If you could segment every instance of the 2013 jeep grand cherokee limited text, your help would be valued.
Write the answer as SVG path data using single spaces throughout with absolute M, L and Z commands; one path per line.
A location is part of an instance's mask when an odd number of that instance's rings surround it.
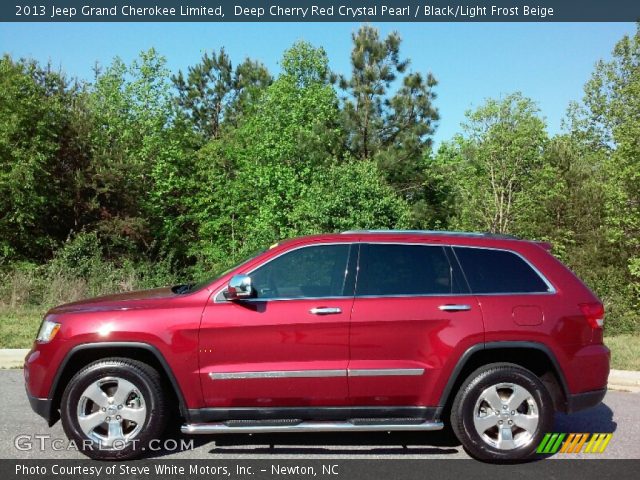
M 101 297 L 56 307 L 46 315 L 24 368 L 28 396 L 33 409 L 53 425 L 60 417 L 67 436 L 90 457 L 106 459 L 133 458 L 154 438 L 161 438 L 169 416 L 182 416 L 184 434 L 357 431 L 430 431 L 450 426 L 468 453 L 477 458 L 498 461 L 531 457 L 544 434 L 553 430 L 554 411 L 572 412 L 596 405 L 605 397 L 610 354 L 603 344 L 603 305 L 579 279 L 548 252 L 550 245 L 499 235 L 411 231 L 356 231 L 292 239 L 278 244 L 207 283 Z

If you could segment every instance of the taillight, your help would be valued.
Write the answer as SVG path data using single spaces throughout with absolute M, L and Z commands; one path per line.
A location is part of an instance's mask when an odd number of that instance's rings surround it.
M 590 326 L 594 329 L 599 329 L 603 328 L 604 322 L 604 316 L 605 314 L 604 307 L 601 303 L 597 302 L 590 303 L 586 303 L 578 304 L 581 310 Z

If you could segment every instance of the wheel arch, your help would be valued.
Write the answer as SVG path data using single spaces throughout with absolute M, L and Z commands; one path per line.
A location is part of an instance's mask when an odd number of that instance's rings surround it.
M 68 352 L 61 363 L 54 378 L 50 391 L 51 404 L 49 418 L 49 426 L 53 425 L 60 418 L 59 409 L 62 395 L 66 386 L 72 377 L 85 366 L 100 359 L 111 357 L 120 357 L 133 359 L 141 361 L 155 368 L 167 383 L 170 392 L 174 395 L 179 407 L 179 413 L 188 421 L 188 409 L 181 389 L 168 363 L 160 351 L 152 345 L 141 342 L 97 342 L 77 345 Z
M 506 341 L 502 342 L 493 342 L 473 345 L 465 351 L 456 364 L 440 397 L 439 406 L 439 414 L 445 414 L 450 409 L 456 394 L 465 379 L 475 370 L 483 365 L 491 363 L 504 362 L 513 363 L 531 371 L 540 378 L 552 397 L 555 409 L 564 412 L 568 410 L 567 404 L 570 394 L 563 372 L 557 359 L 549 347 L 538 342 L 522 341 Z

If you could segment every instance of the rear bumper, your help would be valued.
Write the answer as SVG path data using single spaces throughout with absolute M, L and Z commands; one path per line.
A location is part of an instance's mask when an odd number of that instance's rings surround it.
M 604 389 L 585 392 L 577 394 L 572 394 L 568 396 L 566 405 L 567 413 L 572 413 L 594 407 L 601 403 L 606 394 L 607 390 L 605 387 Z
M 594 344 L 579 348 L 577 351 L 572 352 L 570 356 L 561 362 L 566 378 L 568 385 L 568 393 L 575 395 L 580 395 L 603 390 L 606 390 L 610 368 L 610 351 L 605 345 L 599 344 Z

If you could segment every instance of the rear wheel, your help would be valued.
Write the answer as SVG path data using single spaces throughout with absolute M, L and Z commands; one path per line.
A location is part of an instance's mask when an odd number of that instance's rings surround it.
M 156 370 L 142 362 L 120 358 L 109 358 L 92 363 L 77 373 L 67 385 L 61 401 L 61 417 L 64 431 L 87 456 L 97 459 L 125 459 L 137 457 L 146 449 L 150 440 L 156 438 L 164 432 L 167 409 L 162 384 L 162 379 Z
M 452 427 L 458 438 L 470 455 L 480 460 L 499 461 L 522 460 L 532 456 L 545 433 L 552 429 L 554 412 L 552 399 L 543 384 L 532 372 L 517 365 L 505 363 L 498 363 L 485 366 L 472 373 L 462 386 L 453 403 L 451 417 Z

